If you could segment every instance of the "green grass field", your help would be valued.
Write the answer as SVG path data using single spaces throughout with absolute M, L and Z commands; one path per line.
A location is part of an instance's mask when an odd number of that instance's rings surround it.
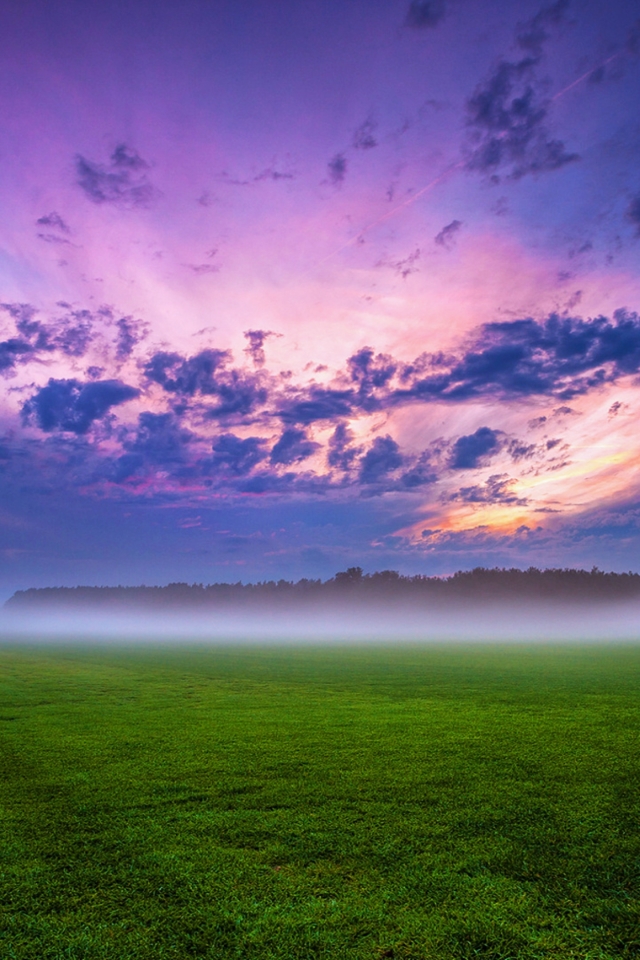
M 543 958 L 628 958 L 640 956 L 640 647 L 481 647 L 209 649 L 0 648 L 0 956 L 5 960 L 168 958 L 486 958 L 492 960 Z

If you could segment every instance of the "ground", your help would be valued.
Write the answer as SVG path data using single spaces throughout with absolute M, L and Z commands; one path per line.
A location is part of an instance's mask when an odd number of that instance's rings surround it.
M 280 648 L 58 647 L 5 645 L 0 651 L 0 956 L 9 960 L 109 960 L 182 958 L 373 958 L 605 960 L 640 957 L 640 646 L 481 646 Z

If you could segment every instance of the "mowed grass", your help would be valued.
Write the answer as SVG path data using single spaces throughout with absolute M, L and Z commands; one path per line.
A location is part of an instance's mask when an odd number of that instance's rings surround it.
M 40 960 L 90 958 L 411 958 L 519 958 L 628 958 L 640 956 L 640 647 L 448 647 L 429 648 L 59 649 L 0 649 L 1 835 L 0 888 L 0 957 Z

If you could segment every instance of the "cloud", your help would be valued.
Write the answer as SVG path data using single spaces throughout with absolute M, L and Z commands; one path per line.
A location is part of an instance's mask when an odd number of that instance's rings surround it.
M 361 448 L 353 446 L 354 435 L 352 430 L 344 423 L 342 422 L 337 424 L 334 432 L 328 442 L 328 461 L 330 466 L 346 471 L 350 470 L 353 464 L 354 459 L 360 454 Z
M 211 263 L 206 263 L 202 264 L 185 264 L 191 271 L 197 275 L 202 275 L 218 273 L 220 268 L 216 265 Z
M 337 153 L 328 163 L 328 173 L 329 179 L 334 185 L 338 185 L 342 184 L 345 178 L 347 169 L 347 160 L 343 153 Z
M 515 40 L 519 47 L 538 59 L 542 56 L 544 43 L 550 38 L 549 27 L 556 26 L 562 22 L 569 5 L 569 0 L 557 0 L 557 2 L 543 7 L 529 20 L 519 25 Z
M 227 369 L 232 354 L 227 350 L 207 349 L 187 359 L 180 354 L 161 351 L 153 355 L 144 366 L 144 373 L 148 380 L 159 384 L 166 392 L 173 393 L 183 398 L 190 398 L 199 395 L 203 397 L 217 397 L 217 406 L 206 405 L 203 412 L 209 418 L 227 417 L 232 415 L 245 416 L 267 400 L 267 391 L 258 373 L 251 373 L 245 370 Z
M 156 197 L 156 190 L 149 181 L 146 172 L 149 166 L 136 151 L 124 144 L 120 144 L 114 150 L 107 165 L 93 162 L 80 155 L 76 156 L 77 183 L 92 202 L 97 204 L 110 203 L 130 208 L 137 207 L 141 208 L 148 207 Z
M 278 464 L 289 465 L 309 457 L 319 448 L 319 444 L 307 438 L 305 430 L 293 428 L 286 428 L 272 450 L 270 459 L 272 464 Z
M 85 355 L 92 344 L 96 317 L 89 310 L 80 310 L 70 311 L 48 322 L 37 319 L 35 309 L 25 304 L 1 304 L 2 308 L 13 317 L 18 336 L 0 344 L 0 369 L 11 369 L 18 361 L 27 362 L 42 353 L 52 353 L 58 351 L 68 357 L 79 358 Z
M 264 341 L 270 337 L 277 336 L 273 331 L 265 330 L 247 330 L 242 334 L 248 342 L 248 345 L 244 352 L 251 358 L 255 366 L 260 367 L 264 366 L 266 360 L 264 348 Z
M 365 150 L 371 149 L 377 147 L 377 141 L 374 136 L 377 124 L 372 118 L 368 118 L 355 130 L 353 138 L 353 145 L 356 149 Z
M 411 396 L 425 400 L 432 399 L 465 400 L 482 395 L 501 397 L 548 395 L 568 399 L 640 370 L 640 317 L 635 313 L 619 309 L 611 319 L 602 316 L 585 320 L 578 317 L 561 317 L 554 313 L 542 321 L 527 319 L 489 323 L 482 326 L 463 354 L 449 358 L 421 358 L 408 368 L 411 374 L 409 387 L 395 390 L 397 400 Z M 425 362 L 432 372 L 421 378 L 420 371 Z
M 139 396 L 138 390 L 117 380 L 109 380 L 84 383 L 74 379 L 60 380 L 50 378 L 47 385 L 41 389 L 22 406 L 22 415 L 26 422 L 35 422 L 44 432 L 51 432 L 57 430 L 74 433 L 80 435 L 86 433 L 94 422 L 104 416 L 112 407 Z
M 388 434 L 384 437 L 377 437 L 369 449 L 361 459 L 359 479 L 361 483 L 372 484 L 380 482 L 392 471 L 402 466 L 404 461 L 398 445 Z
M 0 373 L 5 374 L 9 373 L 13 371 L 17 363 L 30 357 L 34 352 L 32 347 L 28 342 L 23 339 L 17 338 L 11 338 L 0 342 Z
M 268 167 L 260 173 L 253 177 L 253 182 L 260 182 L 265 180 L 269 180 L 277 182 L 283 180 L 291 180 L 295 179 L 295 175 L 293 173 L 289 172 L 280 171 L 272 167 Z
M 516 481 L 504 474 L 497 474 L 489 477 L 485 483 L 461 488 L 446 498 L 447 502 L 458 501 L 467 503 L 502 504 L 525 506 L 529 501 L 525 498 L 519 498 L 513 491 L 512 487 Z
M 69 227 L 59 214 L 54 211 L 47 215 L 43 215 L 36 221 L 36 225 L 39 226 L 45 227 L 65 233 L 70 233 L 70 229 Z
M 455 219 L 442 228 L 439 233 L 435 236 L 434 241 L 437 244 L 447 249 L 451 249 L 455 244 L 457 235 L 463 224 L 460 220 Z
M 285 400 L 278 408 L 278 414 L 284 422 L 303 423 L 307 424 L 320 420 L 332 420 L 350 414 L 355 406 L 356 396 L 354 390 L 336 390 L 313 385 L 297 398 Z
M 226 433 L 219 436 L 213 443 L 213 456 L 210 462 L 213 469 L 223 471 L 236 477 L 245 476 L 251 472 L 256 465 L 266 459 L 268 455 L 265 450 L 266 440 L 254 436 L 242 439 L 230 433 Z
M 411 0 L 406 16 L 405 23 L 407 26 L 418 29 L 425 28 L 434 27 L 440 22 L 444 15 L 446 9 L 445 0 Z
M 157 472 L 159 467 L 163 473 L 184 473 L 185 465 L 188 465 L 187 448 L 194 439 L 194 435 L 184 427 L 173 413 L 156 414 L 146 411 L 139 415 L 135 434 L 124 441 L 123 445 L 125 452 L 109 463 L 108 479 L 116 483 L 123 483 L 136 475 L 143 476 L 151 471 Z M 186 472 L 193 473 L 193 467 Z
M 358 385 L 361 404 L 366 403 L 367 399 L 375 389 L 386 386 L 392 378 L 398 367 L 397 363 L 389 355 L 383 354 L 374 355 L 373 349 L 367 346 L 362 348 L 350 357 L 347 362 L 350 379 Z
M 129 316 L 119 318 L 116 322 L 117 335 L 116 346 L 116 361 L 123 362 L 129 358 L 138 344 L 145 339 L 149 331 L 149 325 L 143 321 L 135 319 Z
M 541 99 L 535 89 L 534 68 L 537 62 L 529 57 L 518 62 L 502 61 L 484 84 L 479 86 L 467 103 L 467 125 L 470 133 L 467 154 L 467 169 L 497 176 L 502 171 L 512 179 L 519 179 L 525 175 L 552 171 L 578 159 L 577 153 L 568 153 L 562 141 L 550 137 L 545 125 L 549 105 Z
M 632 223 L 635 229 L 635 233 L 636 237 L 640 237 L 640 195 L 632 200 L 627 209 L 626 215 L 628 220 Z
M 481 427 L 473 434 L 460 437 L 453 446 L 450 462 L 451 469 L 468 469 L 475 468 L 485 463 L 490 457 L 500 449 L 501 441 L 499 433 L 487 427 Z
M 383 257 L 376 264 L 377 267 L 390 267 L 405 280 L 410 275 L 420 271 L 416 264 L 420 258 L 421 254 L 420 248 L 416 248 L 416 250 L 403 259 L 394 261 Z
M 413 466 L 401 476 L 400 481 L 401 485 L 408 489 L 415 489 L 433 483 L 437 480 L 437 474 L 431 464 L 427 453 L 423 453 L 417 459 Z
M 184 357 L 177 353 L 161 351 L 153 355 L 144 367 L 144 372 L 148 379 L 159 384 L 165 391 L 191 397 L 197 393 L 205 395 L 216 395 L 218 388 L 215 378 L 216 372 L 222 369 L 232 357 L 228 350 L 207 349 L 189 358 Z
M 543 7 L 534 17 L 520 25 L 515 40 L 526 56 L 516 61 L 501 60 L 487 80 L 479 86 L 467 102 L 467 126 L 469 134 L 466 150 L 467 158 L 467 169 L 489 174 L 497 181 L 502 172 L 512 179 L 518 179 L 528 174 L 536 174 L 556 170 L 578 159 L 578 154 L 566 151 L 563 141 L 551 137 L 546 127 L 549 102 L 543 99 L 538 89 L 537 69 L 542 57 L 544 44 L 550 36 L 549 27 L 561 23 L 569 0 L 559 0 L 554 4 Z

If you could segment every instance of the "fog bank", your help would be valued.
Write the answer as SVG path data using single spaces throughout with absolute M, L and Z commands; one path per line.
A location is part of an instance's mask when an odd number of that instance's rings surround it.
M 31 609 L 5 608 L 0 612 L 0 642 L 25 644 L 52 641 L 128 643 L 276 644 L 425 642 L 627 642 L 640 640 L 640 600 L 605 603 L 463 603 L 447 609 L 440 605 L 407 607 L 394 602 L 292 605 L 278 604 L 209 610 L 73 607 L 56 606 Z

